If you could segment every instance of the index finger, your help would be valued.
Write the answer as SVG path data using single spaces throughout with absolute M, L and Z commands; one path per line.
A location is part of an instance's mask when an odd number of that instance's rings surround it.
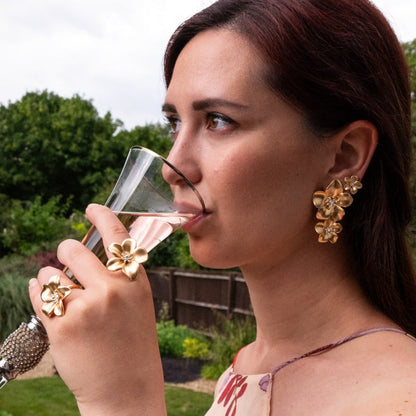
M 86 214 L 91 223 L 95 226 L 101 237 L 103 242 L 103 246 L 106 253 L 107 257 L 113 257 L 108 250 L 109 245 L 112 243 L 116 243 L 121 244 L 129 235 L 125 227 L 117 217 L 108 207 L 91 203 L 86 210 Z

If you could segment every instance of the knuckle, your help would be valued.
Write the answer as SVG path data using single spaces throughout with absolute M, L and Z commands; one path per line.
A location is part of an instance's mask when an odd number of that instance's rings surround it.
M 79 242 L 75 240 L 65 240 L 59 244 L 57 252 L 58 259 L 65 264 L 80 255 L 85 251 L 85 247 Z
M 109 233 L 109 235 L 116 239 L 124 240 L 128 234 L 126 228 L 120 223 L 113 223 L 108 227 Z
M 40 278 L 45 277 L 49 277 L 53 275 L 54 274 L 56 274 L 57 270 L 51 266 L 44 266 L 46 267 L 42 267 L 38 272 L 38 277 Z
M 102 290 L 100 302 L 101 306 L 105 309 L 109 308 L 113 308 L 121 302 L 119 301 L 123 301 L 123 298 L 118 289 L 117 286 L 111 285 L 106 285 L 102 287 Z
M 94 310 L 93 307 L 92 302 L 80 301 L 75 303 L 71 306 L 76 307 L 76 314 L 79 321 L 83 322 L 91 317 L 91 311 Z

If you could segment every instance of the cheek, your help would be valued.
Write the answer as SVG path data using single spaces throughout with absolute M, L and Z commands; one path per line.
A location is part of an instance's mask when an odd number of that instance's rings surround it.
M 242 209 L 244 206 L 261 205 L 262 201 L 271 200 L 275 200 L 275 202 L 290 195 L 294 184 L 302 174 L 298 166 L 294 163 L 290 157 L 277 158 L 271 154 L 250 152 L 246 152 L 243 154 L 238 154 L 229 157 L 216 167 L 213 172 L 215 177 L 215 183 L 218 188 L 217 191 L 222 193 L 231 204 L 232 202 L 241 204 Z
M 239 266 L 253 255 L 251 253 L 282 251 L 292 239 L 300 235 L 304 238 L 305 232 L 314 236 L 313 226 L 314 220 L 312 196 L 314 190 L 315 163 L 311 160 L 310 153 L 286 147 L 276 149 L 276 147 L 247 146 L 243 149 L 226 149 L 222 152 L 216 152 L 220 157 L 212 158 L 204 167 L 204 178 L 214 205 L 215 214 L 209 226 L 199 240 L 191 237 L 191 247 L 195 260 L 208 267 L 218 268 Z
M 249 234 L 258 244 L 263 240 L 265 235 L 279 235 L 284 239 L 288 238 L 296 230 L 311 226 L 313 219 L 312 195 L 313 191 L 313 174 L 308 167 L 308 163 L 300 158 L 295 159 L 292 155 L 286 154 L 281 157 L 267 153 L 257 156 L 253 154 L 236 159 L 225 166 L 223 171 L 217 170 L 218 181 L 222 178 L 221 191 L 218 189 L 216 200 L 224 227 L 228 229 L 228 237 L 235 237 L 238 241 L 245 240 Z

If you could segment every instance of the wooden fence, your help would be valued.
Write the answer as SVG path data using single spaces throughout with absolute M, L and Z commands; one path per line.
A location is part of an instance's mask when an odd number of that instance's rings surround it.
M 241 273 L 235 272 L 215 272 L 182 270 L 170 268 L 160 268 L 147 271 L 152 289 L 155 306 L 155 311 L 158 317 L 161 310 L 167 307 L 169 316 L 179 325 L 183 324 L 193 328 L 208 327 L 216 323 L 216 313 L 222 313 L 227 316 L 252 315 L 251 305 L 247 287 Z

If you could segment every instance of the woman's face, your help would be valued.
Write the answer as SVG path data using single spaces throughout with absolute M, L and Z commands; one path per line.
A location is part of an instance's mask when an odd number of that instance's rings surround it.
M 205 266 L 214 268 L 243 267 L 259 263 L 275 262 L 294 254 L 306 244 L 316 244 L 315 223 L 312 205 L 312 195 L 322 182 L 329 155 L 327 148 L 307 129 L 301 115 L 276 95 L 263 81 L 265 66 L 255 49 L 242 37 L 228 29 L 204 31 L 192 39 L 179 55 L 165 99 L 164 111 L 172 126 L 174 143 L 168 159 L 195 184 L 205 201 L 208 213 L 184 229 L 189 233 L 191 253 L 196 261 Z M 173 176 L 167 180 L 173 184 L 176 200 L 187 202 L 186 186 Z

